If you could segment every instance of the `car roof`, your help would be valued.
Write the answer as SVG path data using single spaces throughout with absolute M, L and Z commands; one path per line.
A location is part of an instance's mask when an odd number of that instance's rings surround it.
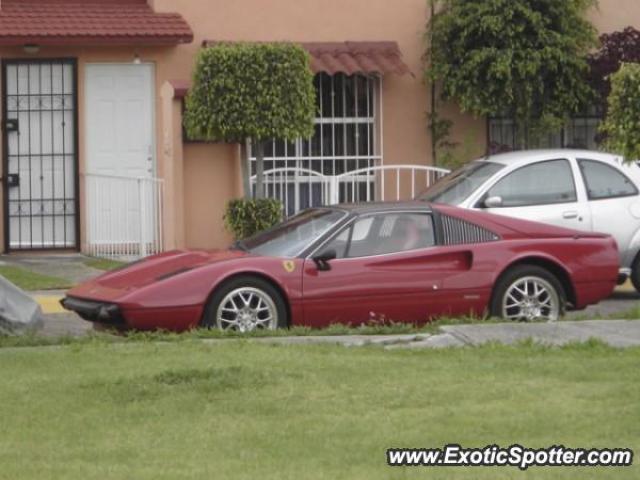
M 356 204 L 354 203 L 346 203 L 333 206 L 331 208 L 341 209 L 357 215 L 368 214 L 370 213 L 402 211 L 411 210 L 419 210 L 429 213 L 434 211 L 429 203 L 422 201 L 400 201 L 398 202 L 372 202 Z
M 600 160 L 618 162 L 620 157 L 612 154 L 587 150 L 569 149 L 542 149 L 536 150 L 517 151 L 492 155 L 480 158 L 476 160 L 496 163 L 513 166 L 513 165 L 524 164 L 534 161 L 546 159 L 559 159 L 568 157 L 583 158 L 590 158 Z

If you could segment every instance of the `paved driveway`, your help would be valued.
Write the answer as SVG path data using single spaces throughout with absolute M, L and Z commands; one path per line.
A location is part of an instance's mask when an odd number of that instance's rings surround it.
M 606 318 L 612 318 L 618 315 L 627 313 L 635 308 L 640 309 L 640 294 L 629 288 L 620 288 L 614 293 L 612 297 L 593 306 L 589 307 L 585 311 L 572 312 L 568 313 L 565 320 L 580 319 L 589 318 L 593 319 Z

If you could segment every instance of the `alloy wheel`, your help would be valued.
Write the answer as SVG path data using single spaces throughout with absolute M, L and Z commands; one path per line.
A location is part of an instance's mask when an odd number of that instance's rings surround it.
M 502 301 L 502 314 L 503 318 L 515 321 L 545 321 L 552 322 L 558 320 L 561 308 L 559 295 L 554 287 L 546 280 L 542 278 L 533 276 L 521 277 L 515 281 L 507 288 Z
M 278 315 L 276 306 L 272 298 L 262 290 L 250 287 L 241 287 L 230 292 L 223 298 L 218 307 L 216 314 L 216 324 L 219 329 L 224 330 L 233 330 L 241 332 L 248 332 L 261 329 L 265 329 L 272 330 L 277 328 L 278 322 Z

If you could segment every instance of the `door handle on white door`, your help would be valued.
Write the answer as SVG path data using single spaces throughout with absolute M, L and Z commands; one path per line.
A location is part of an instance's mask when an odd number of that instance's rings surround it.
M 578 218 L 579 214 L 577 211 L 565 211 L 567 212 L 563 212 L 563 218 L 566 219 L 573 219 Z

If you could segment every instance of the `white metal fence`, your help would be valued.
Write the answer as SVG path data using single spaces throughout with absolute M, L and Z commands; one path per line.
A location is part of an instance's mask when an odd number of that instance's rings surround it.
M 142 257 L 163 251 L 162 219 L 163 213 L 163 180 L 154 178 L 140 178 L 98 174 L 86 174 L 87 220 L 88 253 L 97 257 L 130 259 Z
M 324 175 L 316 171 L 300 168 L 276 168 L 264 172 L 265 197 L 278 199 L 284 206 L 286 216 L 293 215 L 306 208 L 342 203 L 354 203 L 391 200 L 396 201 L 412 199 L 423 190 L 427 188 L 449 173 L 449 170 L 429 166 L 407 165 L 388 165 L 384 166 L 374 166 L 337 175 Z M 256 176 L 251 177 L 252 188 L 255 188 Z

